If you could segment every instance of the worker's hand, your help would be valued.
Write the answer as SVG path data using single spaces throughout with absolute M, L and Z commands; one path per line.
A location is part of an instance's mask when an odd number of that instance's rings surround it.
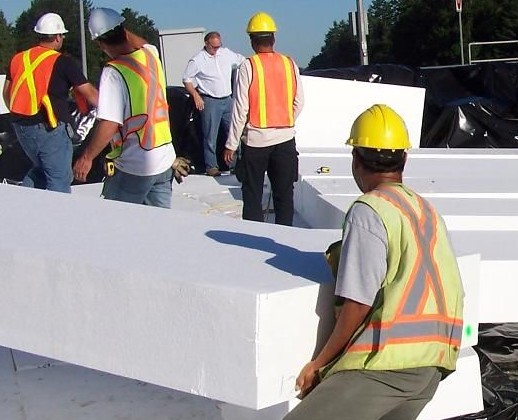
M 231 162 L 232 163 L 235 151 L 226 148 L 223 156 L 225 163 L 230 166 Z
M 204 108 L 204 102 L 200 94 L 196 93 L 193 97 L 195 104 L 197 110 L 202 111 Z
M 316 387 L 319 381 L 318 369 L 312 360 L 304 366 L 296 380 L 296 391 L 300 391 L 298 398 L 302 399 L 311 392 L 314 387 Z
M 82 156 L 77 159 L 73 167 L 73 173 L 75 179 L 81 182 L 86 182 L 87 176 L 91 169 L 92 165 L 92 160 L 83 154 Z
M 190 160 L 183 157 L 177 157 L 173 163 L 172 168 L 174 173 L 174 177 L 175 179 L 179 184 L 183 182 L 183 178 L 188 176 L 191 168 L 191 162 Z

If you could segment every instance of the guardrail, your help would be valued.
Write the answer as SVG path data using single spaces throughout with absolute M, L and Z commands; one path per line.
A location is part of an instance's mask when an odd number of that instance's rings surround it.
M 477 46 L 490 45 L 513 44 L 518 44 L 518 40 L 509 40 L 507 41 L 501 41 L 479 42 L 473 42 L 468 44 L 469 64 L 488 62 L 507 61 L 518 60 L 518 57 L 508 57 L 489 59 L 472 59 L 472 47 Z

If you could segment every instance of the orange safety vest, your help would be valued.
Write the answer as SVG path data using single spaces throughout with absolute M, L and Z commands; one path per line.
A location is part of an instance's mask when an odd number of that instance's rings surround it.
M 249 58 L 252 68 L 252 80 L 249 89 L 249 122 L 252 126 L 260 128 L 269 128 L 294 127 L 294 116 L 293 105 L 297 89 L 297 84 L 293 60 L 288 57 L 278 53 L 273 52 L 271 53 L 258 53 Z
M 53 69 L 57 59 L 60 55 L 59 51 L 39 46 L 17 53 L 12 59 L 10 68 L 12 79 L 9 109 L 14 113 L 27 116 L 32 116 L 37 114 L 43 106 L 46 112 L 49 125 L 53 128 L 57 127 L 58 122 L 48 94 L 48 89 Z
M 119 132 L 112 140 L 112 151 L 107 156 L 112 159 L 117 158 L 122 152 L 122 145 L 130 135 L 137 135 L 141 147 L 145 150 L 151 150 L 172 142 L 165 87 L 165 78 L 159 60 L 149 51 L 144 47 L 130 54 L 121 56 L 107 63 L 119 71 L 127 85 L 131 104 L 131 116 L 125 120 Z
M 460 348 L 463 328 L 463 289 L 455 256 L 449 242 L 443 220 L 428 202 L 402 184 L 384 184 L 356 200 L 372 207 L 380 217 L 387 231 L 388 246 L 387 263 L 387 273 L 367 319 L 358 329 L 341 356 L 322 370 L 325 376 L 341 370 L 365 369 L 370 370 L 388 370 L 435 366 L 445 374 L 454 371 Z

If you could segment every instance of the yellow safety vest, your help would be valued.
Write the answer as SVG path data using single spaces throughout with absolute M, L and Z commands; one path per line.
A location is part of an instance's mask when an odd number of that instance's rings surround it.
M 437 367 L 445 374 L 454 371 L 460 348 L 463 323 L 463 290 L 456 259 L 451 247 L 443 220 L 429 203 L 417 194 L 401 184 L 391 184 L 387 183 L 360 197 L 357 201 L 369 205 L 380 217 L 387 231 L 388 247 L 386 276 L 376 297 L 371 311 L 364 323 L 360 326 L 341 355 L 321 371 L 324 378 L 338 371 L 359 369 L 374 370 L 388 370 L 424 367 Z
M 160 62 L 153 54 L 144 47 L 127 55 L 121 56 L 107 63 L 120 72 L 128 88 L 131 106 L 131 116 L 125 120 L 119 132 L 112 140 L 112 151 L 106 157 L 113 159 L 117 158 L 122 153 L 123 145 L 129 136 L 134 135 L 138 136 L 140 146 L 145 150 L 150 150 L 171 143 L 172 139 L 166 97 L 166 87 L 164 74 Z

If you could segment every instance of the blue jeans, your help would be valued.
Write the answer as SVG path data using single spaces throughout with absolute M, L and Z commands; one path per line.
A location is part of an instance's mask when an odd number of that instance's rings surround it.
M 73 179 L 72 166 L 72 159 L 73 149 L 71 141 L 66 131 L 65 124 L 60 122 L 57 128 L 47 131 L 45 124 L 23 125 L 13 122 L 13 127 L 22 148 L 31 161 L 33 166 L 25 176 L 22 181 L 23 186 L 60 192 L 71 193 L 71 183 Z
M 230 96 L 222 99 L 213 98 L 205 95 L 201 95 L 204 101 L 204 108 L 201 112 L 201 120 L 203 137 L 205 165 L 206 169 L 214 168 L 218 168 L 218 164 L 216 152 L 217 148 L 217 143 L 219 128 L 222 123 L 225 135 L 228 135 L 230 125 L 231 115 L 232 99 Z
M 162 173 L 157 175 L 147 176 L 139 176 L 126 173 L 116 169 L 113 176 L 105 178 L 104 182 L 102 195 L 106 199 L 131 203 L 148 205 L 157 207 L 170 208 L 172 196 L 172 169 L 170 168 Z

